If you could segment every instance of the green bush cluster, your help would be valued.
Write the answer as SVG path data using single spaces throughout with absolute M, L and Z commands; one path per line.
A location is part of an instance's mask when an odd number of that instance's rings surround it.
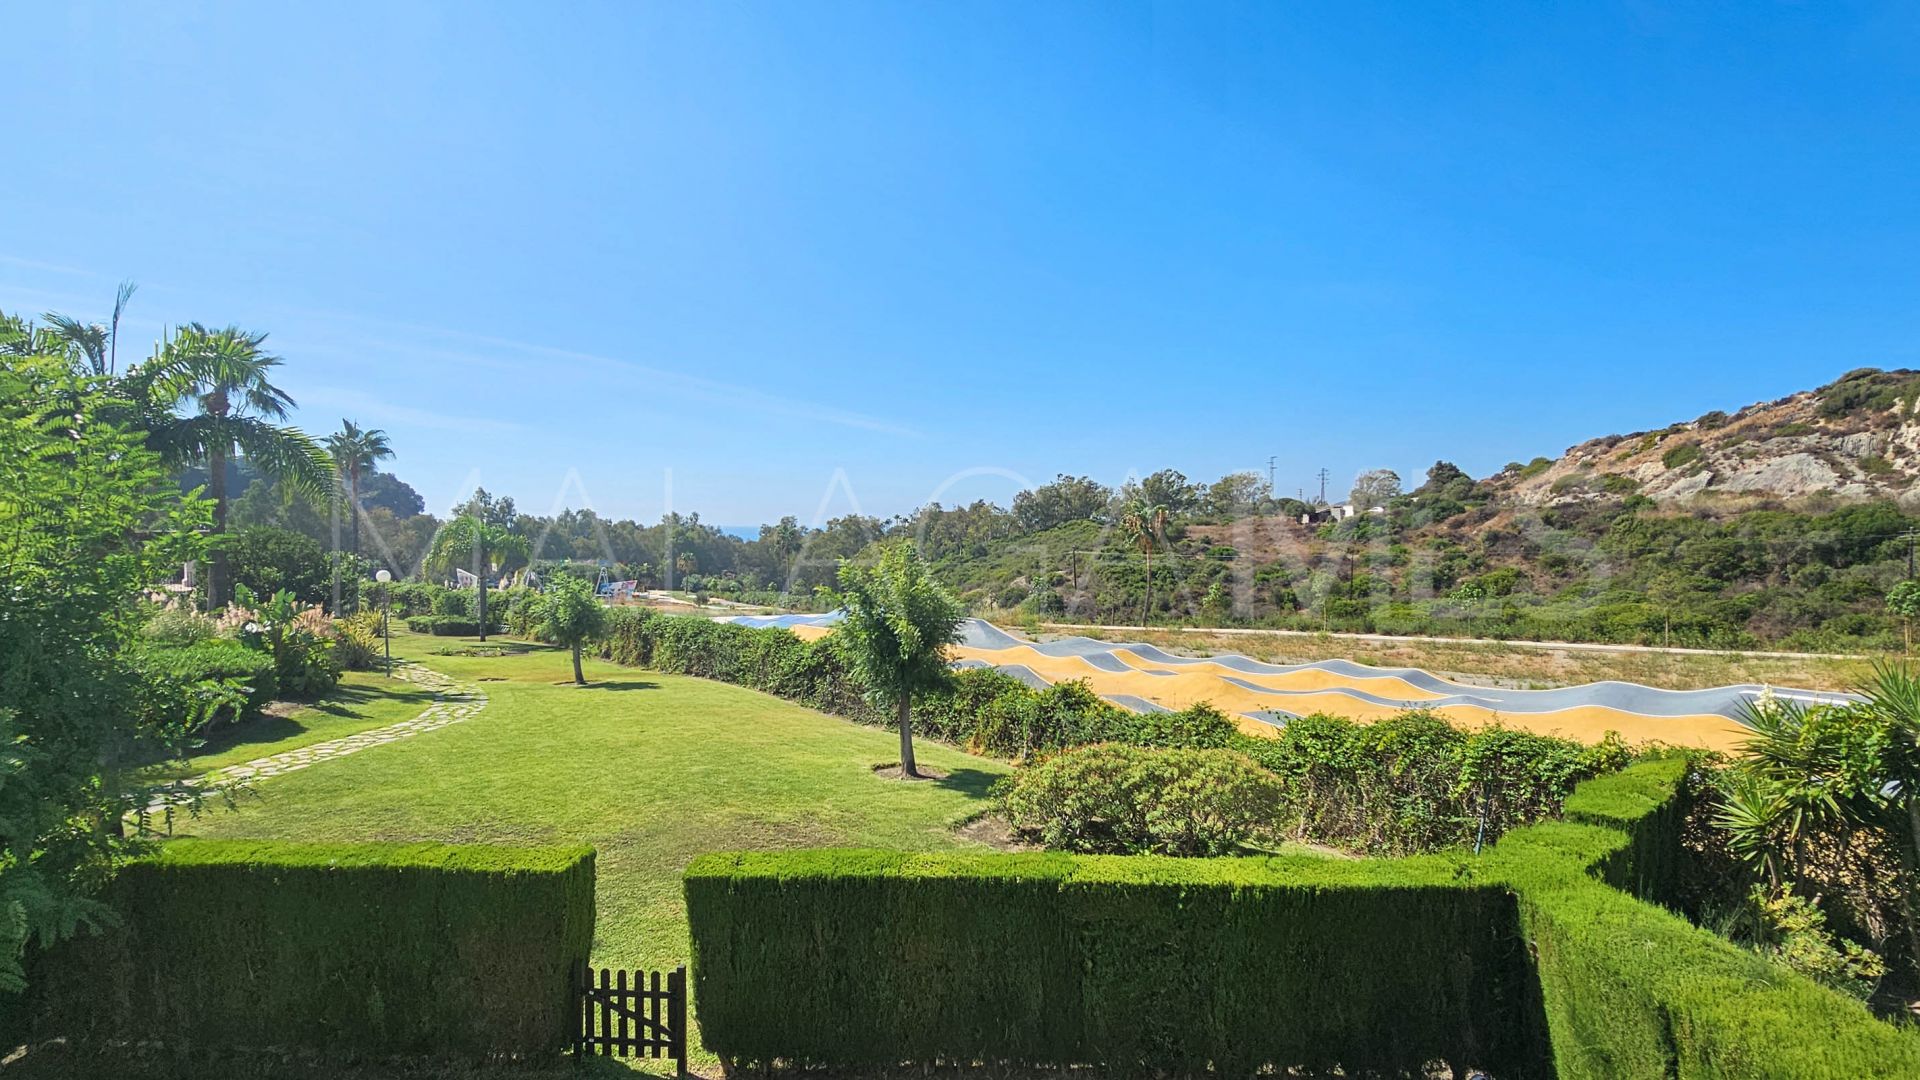
M 1196 856 L 1236 854 L 1247 844 L 1274 835 L 1284 817 L 1285 789 L 1275 776 L 1246 755 L 1219 749 L 1152 749 L 1115 744 L 1073 748 L 1018 772 L 1008 783 L 1001 802 L 1013 827 L 1053 850 L 1096 853 Z
M 704 1045 L 735 1066 L 771 1061 L 846 1068 L 951 1061 L 1051 1066 L 1098 1065 L 1109 1075 L 1180 1073 L 1250 1074 L 1262 1065 L 1422 1076 L 1435 1060 L 1476 1065 L 1500 1076 L 1539 1075 L 1537 1005 L 1523 993 L 1525 948 L 1516 933 L 1513 899 L 1504 889 L 1474 880 L 1457 861 L 1435 858 L 1382 862 L 1284 858 L 1200 860 L 1149 856 L 919 855 L 868 850 L 706 855 L 689 866 L 685 884 L 693 947 L 694 996 Z
M 1432 713 L 1410 712 L 1367 723 L 1318 714 L 1291 720 L 1271 738 L 1236 736 L 1234 746 L 1278 775 L 1285 784 L 1287 813 L 1301 837 L 1380 855 L 1407 854 L 1497 838 L 1510 829 L 1554 814 L 1580 781 L 1625 767 L 1632 755 L 1616 737 L 1594 745 L 1498 727 L 1463 730 Z
M 128 654 L 134 674 L 134 710 L 146 723 L 164 726 L 176 725 L 198 715 L 194 699 L 210 681 L 236 680 L 247 687 L 243 714 L 255 715 L 280 694 L 274 658 L 229 638 L 208 638 L 181 645 L 153 639 L 144 640 Z M 229 722 L 241 718 L 228 712 L 205 719 L 216 722 Z
M 145 1041 L 196 1047 L 294 1047 L 342 1056 L 429 1054 L 464 1058 L 551 1053 L 562 1049 L 573 1028 L 570 968 L 588 956 L 594 919 L 594 855 L 591 848 L 510 848 L 424 844 L 336 845 L 190 840 L 173 842 L 123 868 L 105 895 L 121 924 L 101 936 L 84 936 L 44 956 L 34 1002 L 36 1033 L 101 1048 Z
M 335 657 L 344 670 L 357 671 L 373 670 L 381 665 L 383 657 L 382 620 L 379 611 L 365 610 L 350 616 L 335 620 L 333 626 L 335 637 Z
M 479 624 L 470 616 L 449 615 L 411 616 L 404 621 L 411 632 L 441 636 L 478 636 Z M 501 627 L 490 619 L 490 632 L 498 633 Z
M 1295 858 L 1169 859 L 1150 856 L 944 855 L 827 851 L 707 855 L 688 867 L 685 885 L 693 942 L 698 1014 L 705 1045 L 737 1065 L 777 1061 L 844 1067 L 944 1061 L 1100 1066 L 1113 1073 L 1302 1071 L 1429 1076 L 1437 1063 L 1514 1077 L 1832 1080 L 1920 1076 L 1920 1036 L 1876 1020 L 1863 1006 L 1620 889 L 1658 896 L 1677 849 L 1688 760 L 1655 759 L 1582 785 L 1566 802 L 1568 819 L 1514 830 L 1486 855 L 1349 861 Z

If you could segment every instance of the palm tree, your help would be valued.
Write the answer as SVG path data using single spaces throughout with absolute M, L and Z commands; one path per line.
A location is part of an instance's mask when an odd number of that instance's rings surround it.
M 1121 520 L 1121 527 L 1142 551 L 1145 557 L 1146 587 L 1141 625 L 1146 625 L 1150 618 L 1151 606 L 1151 556 L 1156 543 L 1164 544 L 1169 512 L 1164 505 L 1147 503 L 1144 499 L 1135 499 L 1125 507 Z
M 137 287 L 130 280 L 119 285 L 110 321 L 107 325 L 85 323 L 66 315 L 50 312 L 43 315 L 49 325 L 47 333 L 71 354 L 84 361 L 87 372 L 96 376 L 110 377 L 116 374 L 118 328 L 126 306 Z
M 377 429 L 362 429 L 352 421 L 343 418 L 341 430 L 327 437 L 326 445 L 334 463 L 336 486 L 345 485 L 352 531 L 351 550 L 356 556 L 360 550 L 359 534 L 361 513 L 358 499 L 360 479 L 363 473 L 373 470 L 377 461 L 393 456 L 385 431 Z M 332 593 L 333 613 L 340 614 L 342 601 L 341 562 L 338 551 L 338 493 L 333 503 L 334 543 Z
M 463 513 L 441 528 L 432 541 L 430 561 L 437 566 L 450 567 L 468 561 L 478 582 L 476 617 L 479 640 L 485 641 L 488 627 L 487 616 L 488 578 L 498 564 L 508 557 L 528 558 L 529 544 L 525 538 L 474 514 Z
M 284 419 L 295 401 L 270 380 L 281 360 L 263 349 L 266 335 L 231 327 L 215 330 L 196 323 L 181 328 L 160 347 L 153 358 L 129 372 L 125 389 L 145 410 L 149 445 L 175 466 L 204 465 L 208 473 L 208 493 L 214 504 L 214 534 L 224 534 L 227 520 L 227 464 L 236 451 L 265 476 L 316 495 L 327 488 L 332 466 L 325 451 L 300 429 L 272 422 Z M 210 606 L 223 607 L 229 599 L 229 566 L 224 549 L 214 546 L 208 593 Z
M 341 430 L 328 437 L 326 442 L 336 468 L 345 481 L 352 518 L 351 550 L 357 555 L 360 550 L 359 534 L 361 510 L 358 502 L 360 481 L 364 475 L 373 471 L 379 461 L 392 458 L 393 454 L 387 434 L 382 429 L 362 429 L 351 420 L 343 419 Z
M 845 613 L 835 637 L 845 643 L 845 654 L 878 705 L 894 708 L 898 730 L 903 778 L 919 779 L 912 736 L 912 698 L 947 684 L 951 678 L 947 646 L 958 643 L 965 609 L 934 580 L 913 543 L 902 541 L 885 547 L 873 567 L 844 562 L 839 571 L 838 604 Z

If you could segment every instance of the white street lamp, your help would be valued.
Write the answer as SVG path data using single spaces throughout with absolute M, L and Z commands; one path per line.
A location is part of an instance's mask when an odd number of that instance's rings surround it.
M 375 578 L 382 587 L 383 610 L 382 631 L 383 643 L 385 651 L 386 675 L 391 678 L 392 669 L 389 617 L 391 600 L 389 584 L 393 578 L 389 570 L 383 568 L 376 571 Z

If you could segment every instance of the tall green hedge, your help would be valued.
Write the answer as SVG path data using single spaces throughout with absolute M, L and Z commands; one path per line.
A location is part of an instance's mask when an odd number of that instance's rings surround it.
M 1678 854 L 1679 809 L 1688 768 L 1684 759 L 1647 762 L 1611 776 L 1589 781 L 1565 803 L 1567 819 L 1515 831 L 1498 843 L 1488 862 L 1519 896 L 1522 924 L 1533 949 L 1557 1075 L 1565 1080 L 1630 1078 L 1832 1080 L 1920 1076 L 1920 1036 L 1876 1020 L 1863 1006 L 1620 890 L 1658 896 L 1671 881 Z
M 1566 803 L 1567 819 L 1514 830 L 1485 855 L 1359 861 L 1009 855 L 915 855 L 857 850 L 713 855 L 695 861 L 686 876 L 699 1019 L 706 1046 L 735 1061 L 861 1066 L 948 1061 L 1099 1065 L 1118 1072 L 1218 1070 L 1243 1076 L 1264 1065 L 1419 1076 L 1436 1060 L 1511 1077 L 1839 1080 L 1920 1076 L 1920 1035 L 1876 1020 L 1864 1007 L 1623 891 L 1658 896 L 1672 877 L 1686 760 L 1654 760 L 1584 784 Z
M 107 896 L 122 918 L 120 927 L 97 937 L 83 936 L 44 957 L 36 1010 L 38 1035 L 70 1037 L 85 1046 L 127 1040 L 214 1047 L 293 1047 L 356 1055 L 525 1056 L 558 1051 L 572 1032 L 570 965 L 587 958 L 593 934 L 594 853 L 590 847 L 538 848 L 373 844 L 341 845 L 181 840 L 121 869 Z
M 686 879 L 699 1022 L 706 1047 L 734 1061 L 880 1066 L 907 1061 L 975 1061 L 1049 1065 L 1096 1064 L 1120 1073 L 1202 1069 L 1210 1062 L 1244 1073 L 1266 1064 L 1415 1074 L 1435 1059 L 1480 1066 L 1502 1076 L 1538 1075 L 1541 1026 L 1510 893 L 1473 875 L 1462 860 L 1433 857 L 1383 863 L 1289 858 L 1218 860 L 1062 855 L 933 855 L 831 850 L 706 856 L 691 864 Z
M 1082 683 L 1069 682 L 1038 690 L 991 668 L 958 671 L 949 686 L 915 700 L 914 726 L 917 733 L 1008 759 L 1099 742 L 1184 748 L 1223 747 L 1234 740 L 1236 727 L 1231 719 L 1205 703 L 1175 713 L 1137 714 L 1101 699 Z M 860 723 L 884 726 L 894 723 L 893 710 L 875 708 L 834 636 L 806 642 L 784 629 L 747 627 L 698 617 L 664 615 L 635 607 L 610 610 L 606 627 L 597 644 L 599 654 L 613 662 L 729 682 L 776 695 Z

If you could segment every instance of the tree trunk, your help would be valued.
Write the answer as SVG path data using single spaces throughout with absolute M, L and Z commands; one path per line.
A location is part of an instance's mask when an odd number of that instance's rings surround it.
M 226 533 L 227 509 L 226 474 L 227 448 L 216 439 L 208 448 L 207 457 L 209 472 L 208 493 L 213 502 L 213 533 L 216 539 L 223 539 Z M 214 610 L 224 609 L 229 599 L 229 558 L 224 546 L 216 545 L 211 553 L 208 592 L 209 607 Z
M 577 641 L 572 646 L 572 661 L 575 683 L 584 687 L 585 683 L 582 666 L 582 644 Z
M 332 572 L 331 589 L 332 615 L 337 618 L 341 616 L 342 594 L 340 551 L 340 530 L 338 490 L 336 486 L 334 497 L 330 498 L 332 550 L 330 559 Z
M 1916 893 L 1920 893 L 1920 799 L 1907 792 L 1907 802 L 1910 836 L 1903 861 L 1907 863 L 1902 902 L 1912 960 L 1916 968 L 1920 968 L 1920 912 L 1916 912 L 1914 902 Z
M 1143 603 L 1142 626 L 1148 625 L 1150 620 L 1151 604 L 1151 554 L 1149 549 L 1145 554 L 1145 598 Z
M 903 778 L 920 778 L 914 753 L 911 730 L 911 696 L 903 695 L 897 704 L 897 715 L 900 743 L 901 766 Z
M 357 469 L 350 472 L 348 477 L 349 485 L 351 536 L 351 552 L 357 556 L 360 552 L 360 509 L 358 501 L 358 475 Z
M 486 641 L 487 629 L 487 576 L 485 570 L 486 565 L 484 540 L 476 535 L 473 546 L 475 554 L 475 572 L 477 583 L 477 602 L 476 606 L 478 638 L 482 642 Z

